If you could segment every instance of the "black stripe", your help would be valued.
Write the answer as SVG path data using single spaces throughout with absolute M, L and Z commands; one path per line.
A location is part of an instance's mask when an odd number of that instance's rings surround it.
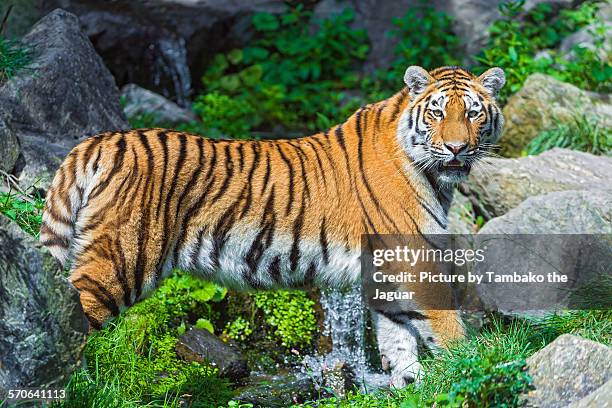
M 116 143 L 117 152 L 112 161 L 114 163 L 112 168 L 107 177 L 104 181 L 96 186 L 89 196 L 89 200 L 93 199 L 105 190 L 108 186 L 114 175 L 122 168 L 125 155 L 126 148 L 125 135 L 121 134 L 120 138 Z
M 234 171 L 233 160 L 230 154 L 229 149 L 229 142 L 224 147 L 225 167 L 226 171 L 224 179 L 219 189 L 211 201 L 214 203 L 225 193 L 231 182 Z
M 289 175 L 288 194 L 288 201 L 287 201 L 285 213 L 288 215 L 292 209 L 294 197 L 294 174 L 293 169 L 290 162 L 283 152 L 277 143 L 275 146 L 282 160 L 283 160 L 287 167 Z
M 270 264 L 268 268 L 268 272 L 270 276 L 271 280 L 277 284 L 281 284 L 281 277 L 280 260 L 279 256 L 276 256 Z
M 179 179 L 179 174 L 183 169 L 186 157 L 186 145 L 187 141 L 185 135 L 179 135 L 179 152 L 176 165 L 173 173 L 171 186 L 166 196 L 164 208 L 164 214 L 162 235 L 165 239 L 165 247 L 161 256 L 159 256 L 156 266 L 155 282 L 159 282 L 162 272 L 162 266 L 161 264 L 166 258 L 172 241 L 168 239 L 170 230 L 169 221 L 170 217 L 169 213 L 175 189 Z M 161 202 L 163 195 L 163 191 L 160 191 L 160 204 L 158 208 L 161 206 Z M 177 201 L 177 213 L 179 204 Z
M 309 139 L 315 142 L 320 148 L 320 150 L 324 152 L 327 160 L 330 164 L 328 171 L 324 176 L 331 172 L 334 179 L 336 189 L 336 193 L 338 191 L 338 187 L 339 183 L 338 182 L 336 170 L 336 166 L 334 165 L 334 161 L 329 151 L 323 144 L 323 143 L 318 136 L 314 136 Z M 329 144 L 329 130 L 323 134 L 326 138 L 327 143 Z
M 266 155 L 266 168 L 264 176 L 262 183 L 262 186 L 260 194 L 261 195 L 263 194 L 267 187 L 269 182 L 271 173 L 270 156 L 269 149 L 265 149 Z
M 276 220 L 274 208 L 275 189 L 274 184 L 265 205 L 261 223 L 262 224 L 261 229 L 255 238 L 249 250 L 245 256 L 245 260 L 250 270 L 251 275 L 257 268 L 261 258 L 265 251 L 271 244 L 273 240 L 273 236 Z
M 330 263 L 329 262 L 328 244 L 325 223 L 326 220 L 324 215 L 321 225 L 320 229 L 319 240 L 321 246 L 323 261 L 326 264 Z
M 244 154 L 242 141 L 241 143 L 240 141 L 237 147 L 238 155 L 239 162 L 238 160 L 239 168 L 239 170 L 240 174 L 243 170 L 244 166 Z
M 293 224 L 293 231 L 292 229 L 293 239 L 292 246 L 290 254 L 290 267 L 292 272 L 297 272 L 297 268 L 299 261 L 300 255 L 300 251 L 301 233 L 304 221 L 305 205 L 305 197 L 306 196 L 302 195 L 300 210 Z
M 145 251 L 146 242 L 148 241 L 149 225 L 148 226 L 149 216 L 150 202 L 144 206 L 141 221 L 145 224 L 140 226 L 137 239 L 137 255 L 135 267 L 135 281 L 136 299 L 138 300 L 142 292 L 142 287 L 145 273 L 144 269 L 147 263 L 147 255 Z M 144 132 L 140 131 L 138 133 L 140 141 L 147 157 L 147 171 L 145 179 L 145 186 L 143 187 L 142 200 L 144 200 L 146 194 L 152 190 L 153 177 L 154 159 L 152 151 L 148 141 L 147 136 Z M 149 194 L 151 199 L 152 194 Z
M 168 162 L 168 151 L 167 132 L 159 132 L 157 135 L 162 147 L 163 156 L 162 157 L 162 164 L 163 168 L 162 177 L 159 189 L 159 193 L 160 201 L 156 207 L 156 218 L 159 218 L 159 213 L 161 209 L 161 199 L 163 196 L 165 189 L 165 181 L 167 172 Z

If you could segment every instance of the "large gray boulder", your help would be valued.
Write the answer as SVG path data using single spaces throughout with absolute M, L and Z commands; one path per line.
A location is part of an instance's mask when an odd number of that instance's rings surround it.
M 198 120 L 197 115 L 190 110 L 181 107 L 164 97 L 160 95 L 134 84 L 128 84 L 121 89 L 124 106 L 124 112 L 129 119 L 140 115 L 153 114 L 158 121 L 163 124 L 174 125 Z
M 27 175 L 43 176 L 42 187 L 46 186 L 66 153 L 77 143 L 87 137 L 103 131 L 125 129 L 128 125 L 119 102 L 119 93 L 112 76 L 94 50 L 89 40 L 81 31 L 77 17 L 62 10 L 55 10 L 40 20 L 22 40 L 25 46 L 32 50 L 33 60 L 29 67 L 0 87 L 0 117 L 14 130 L 22 144 L 25 168 L 17 169 Z M 22 180 L 26 183 L 34 181 L 24 176 Z M 41 155 L 30 146 L 47 154 Z
M 523 202 L 503 215 L 487 222 L 478 233 L 481 234 L 612 234 L 612 190 L 568 190 L 548 193 L 528 198 Z
M 484 283 L 477 285 L 476 289 L 485 308 L 510 315 L 546 315 L 545 310 L 555 310 L 585 308 L 607 308 L 612 306 L 609 295 L 601 285 L 602 279 L 608 277 L 612 260 L 612 192 L 593 190 L 571 190 L 551 193 L 529 198 L 509 212 L 486 223 L 475 237 L 475 248 L 485 248 L 484 261 L 476 263 L 474 273 L 485 277 Z M 496 276 L 533 273 L 544 278 L 542 282 L 520 282 L 498 283 L 486 281 L 488 271 L 494 272 Z M 567 282 L 550 281 L 549 273 L 567 277 Z
M 609 408 L 612 404 L 612 378 L 605 383 L 595 391 L 589 394 L 580 400 L 572 403 L 566 407 L 569 408 Z
M 520 90 L 509 98 L 503 110 L 505 121 L 504 131 L 500 141 L 502 155 L 513 157 L 519 156 L 531 140 L 542 131 L 564 123 L 574 123 L 576 119 L 585 116 L 603 128 L 612 126 L 612 106 L 609 95 L 599 94 L 582 90 L 573 85 L 559 81 L 549 76 L 537 73 L 529 76 Z
M 608 346 L 579 337 L 565 334 L 559 337 L 554 341 L 527 359 L 528 373 L 532 376 L 534 389 L 525 394 L 526 407 L 551 408 L 564 407 L 577 402 L 595 392 L 612 378 L 612 349 Z M 596 407 L 603 407 L 611 401 L 604 400 L 602 405 Z M 574 407 L 587 405 L 571 405 Z
M 61 388 L 66 384 L 70 375 L 80 363 L 82 349 L 85 345 L 86 321 L 80 305 L 78 293 L 69 283 L 61 267 L 35 239 L 21 231 L 15 223 L 0 214 L 0 400 L 4 398 L 8 389 L 30 387 Z
M 612 190 L 609 180 L 612 173 L 612 157 L 596 156 L 586 153 L 565 149 L 556 148 L 535 156 L 530 156 L 517 159 L 488 159 L 486 163 L 476 166 L 472 171 L 467 182 L 463 183 L 460 187 L 461 192 L 468 196 L 481 215 L 488 219 L 503 215 L 529 197 L 556 191 L 602 189 Z
M 221 0 L 122 0 L 112 1 L 86 0 L 42 0 L 42 6 L 46 11 L 59 7 L 79 16 L 83 29 L 117 80 L 120 85 L 134 83 L 168 97 L 183 105 L 187 100 L 192 81 L 191 70 L 200 75 L 205 66 L 216 53 L 245 45 L 252 35 L 247 29 L 252 15 L 257 12 L 280 13 L 286 9 L 285 1 L 279 0 L 229 1 Z
M 12 128 L 0 117 L 0 170 L 8 173 L 12 172 L 18 160 L 21 149 L 19 142 Z

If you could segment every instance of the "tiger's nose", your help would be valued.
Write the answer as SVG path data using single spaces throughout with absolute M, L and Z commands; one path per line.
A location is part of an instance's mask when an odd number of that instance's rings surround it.
M 463 150 L 467 147 L 467 143 L 445 143 L 444 146 L 456 156 Z

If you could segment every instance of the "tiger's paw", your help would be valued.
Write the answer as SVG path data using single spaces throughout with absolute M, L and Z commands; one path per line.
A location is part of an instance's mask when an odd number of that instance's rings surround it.
M 416 359 L 410 358 L 399 361 L 394 365 L 389 361 L 387 367 L 390 367 L 391 374 L 390 381 L 390 385 L 395 388 L 403 388 L 410 384 L 418 384 L 422 375 L 422 366 Z M 383 356 L 383 368 L 385 368 L 385 356 Z

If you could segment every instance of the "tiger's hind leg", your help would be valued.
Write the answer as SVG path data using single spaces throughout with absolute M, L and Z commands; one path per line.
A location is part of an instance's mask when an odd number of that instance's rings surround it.
M 90 324 L 90 329 L 100 329 L 110 319 L 118 315 L 123 308 L 132 305 L 132 294 L 125 276 L 125 271 L 121 271 L 110 258 L 100 258 L 90 259 L 73 269 L 69 280 L 79 292 L 81 305 Z

